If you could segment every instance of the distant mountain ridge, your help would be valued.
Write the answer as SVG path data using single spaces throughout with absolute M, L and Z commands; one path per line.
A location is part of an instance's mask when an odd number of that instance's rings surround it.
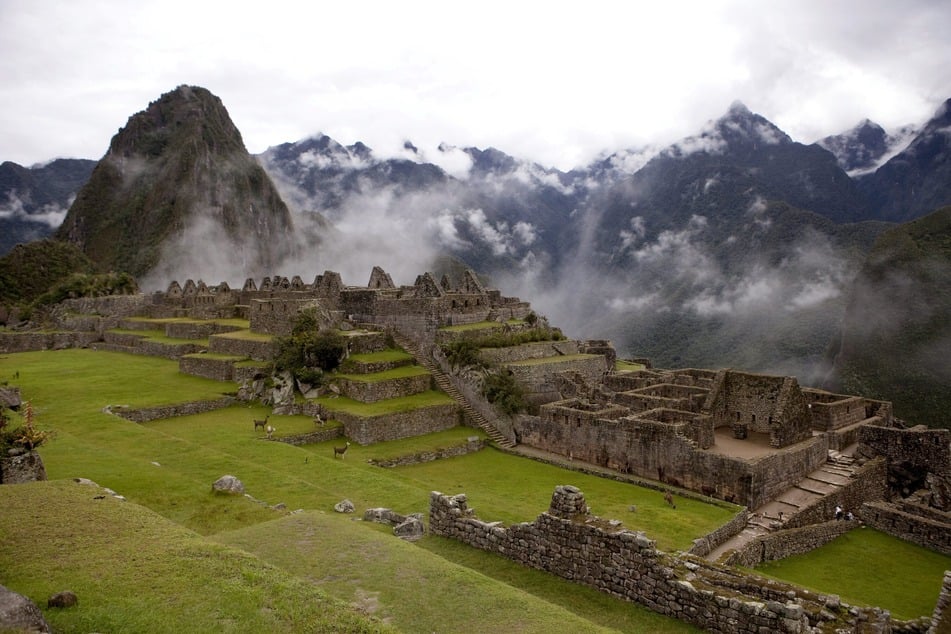
M 0 164 L 0 256 L 17 244 L 37 240 L 50 236 L 60 225 L 77 192 L 88 179 L 96 163 L 92 160 L 76 159 L 56 159 L 46 164 L 24 167 L 8 161 Z
M 463 263 L 492 278 L 495 286 L 525 298 L 573 336 L 613 339 L 622 356 L 646 356 L 665 367 L 723 367 L 796 375 L 806 384 L 817 384 L 829 375 L 828 343 L 838 338 L 851 287 L 875 239 L 898 222 L 928 214 L 930 205 L 951 205 L 948 103 L 912 135 L 907 127 L 891 135 L 867 119 L 851 130 L 810 145 L 797 142 L 770 121 L 738 102 L 695 134 L 665 148 L 624 148 L 567 173 L 514 157 L 498 149 L 443 145 L 425 152 L 407 141 L 398 157 L 380 157 L 362 142 L 346 146 L 323 134 L 270 148 L 256 157 L 249 157 L 220 100 L 201 88 L 179 87 L 131 118 L 80 193 L 58 235 L 73 240 L 100 266 L 148 273 L 147 289 L 188 277 L 239 282 L 248 276 L 308 274 L 331 267 L 349 280 L 380 264 L 396 278 Z

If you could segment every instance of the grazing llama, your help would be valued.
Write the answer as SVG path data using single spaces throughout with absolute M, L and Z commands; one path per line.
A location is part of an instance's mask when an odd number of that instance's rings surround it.
M 255 430 L 260 427 L 262 430 L 266 431 L 268 424 L 269 415 L 266 415 L 265 419 L 261 420 L 255 419 L 253 421 Z
M 351 443 L 348 440 L 343 447 L 334 447 L 334 455 L 335 459 L 338 455 L 343 459 L 345 458 L 345 455 Z
M 275 430 L 274 426 L 268 425 L 267 424 L 266 431 L 266 435 L 268 440 L 272 439 L 272 436 Z

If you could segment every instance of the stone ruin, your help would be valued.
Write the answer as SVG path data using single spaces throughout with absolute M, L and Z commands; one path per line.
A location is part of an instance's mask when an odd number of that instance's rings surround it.
M 71 300 L 63 314 L 102 315 L 97 330 L 116 326 L 122 316 L 136 315 L 154 318 L 248 319 L 252 333 L 288 335 L 300 311 L 313 309 L 323 327 L 369 329 L 390 335 L 438 378 L 453 386 L 456 400 L 464 401 L 465 419 L 484 428 L 499 446 L 527 445 L 571 461 L 733 502 L 753 510 L 765 508 L 830 464 L 841 482 L 820 492 L 816 498 L 770 521 L 781 528 L 793 528 L 827 520 L 835 504 L 858 510 L 859 516 L 880 529 L 943 552 L 951 552 L 951 441 L 948 430 L 905 429 L 894 417 L 890 402 L 802 387 L 795 378 L 730 370 L 645 368 L 637 371 L 616 371 L 614 347 L 607 341 L 552 341 L 482 351 L 485 359 L 514 376 L 527 390 L 531 413 L 506 418 L 492 411 L 468 376 L 455 374 L 438 351 L 448 326 L 527 319 L 533 313 L 528 303 L 485 287 L 471 270 L 455 283 L 446 275 L 438 281 L 430 272 L 418 276 L 412 285 L 397 286 L 384 270 L 375 266 L 365 286 L 346 286 L 338 272 L 326 271 L 306 284 L 300 276 L 247 279 L 239 291 L 224 282 L 210 287 L 201 281 L 171 282 L 165 291 L 136 297 Z M 436 430 L 433 424 L 413 420 L 367 429 L 362 421 L 346 427 L 347 436 L 363 444 L 391 438 L 379 430 L 406 435 Z M 14 345 L 0 335 L 0 351 L 88 345 L 87 338 L 73 334 L 22 336 Z M 271 346 L 243 341 L 241 351 L 211 350 L 265 360 L 274 352 Z M 743 528 L 744 517 L 708 543 L 707 552 Z

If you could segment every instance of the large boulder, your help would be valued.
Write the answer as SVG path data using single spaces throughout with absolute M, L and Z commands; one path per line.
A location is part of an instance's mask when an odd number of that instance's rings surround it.
M 0 631 L 49 633 L 51 631 L 40 609 L 28 598 L 0 585 Z
M 239 479 L 232 475 L 224 475 L 214 482 L 212 486 L 212 491 L 220 493 L 235 494 L 237 495 L 244 494 L 245 491 L 243 483 Z
M 19 448 L 9 449 L 8 455 L 0 457 L 0 484 L 13 484 L 47 480 L 47 476 L 43 462 L 39 454 L 35 451 L 30 451 Z

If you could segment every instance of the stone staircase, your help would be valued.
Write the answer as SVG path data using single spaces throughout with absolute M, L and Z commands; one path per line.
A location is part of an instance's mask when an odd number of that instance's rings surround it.
M 736 549 L 758 537 L 784 528 L 784 523 L 803 509 L 811 506 L 826 496 L 834 493 L 851 480 L 856 467 L 852 456 L 830 449 L 827 462 L 821 467 L 805 476 L 797 483 L 779 495 L 774 499 L 751 512 L 746 526 L 742 531 L 713 550 L 705 557 L 710 561 L 716 561 L 727 551 Z
M 413 355 L 418 363 L 428 370 L 439 388 L 453 399 L 462 409 L 469 420 L 484 431 L 494 443 L 505 448 L 511 448 L 516 445 L 505 436 L 473 406 L 465 396 L 455 386 L 449 377 L 429 354 L 424 353 L 416 342 L 409 337 L 394 329 L 390 332 L 395 342 L 407 352 Z

